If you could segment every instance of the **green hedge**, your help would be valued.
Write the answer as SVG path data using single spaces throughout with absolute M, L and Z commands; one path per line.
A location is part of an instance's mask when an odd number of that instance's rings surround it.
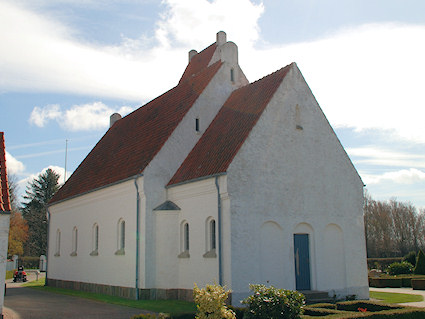
M 338 302 L 336 306 L 338 310 L 334 310 L 326 308 L 318 308 L 317 305 L 305 307 L 305 315 L 300 317 L 304 319 L 316 318 L 337 319 L 365 318 L 382 319 L 386 318 L 395 319 L 416 319 L 425 318 L 425 309 L 405 307 L 381 303 L 377 303 L 369 301 L 359 301 Z M 366 309 L 366 312 L 360 312 L 359 308 Z M 329 304 L 325 304 L 325 306 L 329 306 Z
M 425 279 L 412 279 L 411 281 L 411 285 L 414 290 L 425 290 Z
M 370 287 L 383 288 L 387 287 L 394 288 L 399 288 L 403 287 L 403 279 L 401 278 L 369 278 L 369 285 Z
M 36 257 L 27 256 L 23 257 L 19 257 L 18 262 L 20 267 L 21 266 L 22 266 L 26 269 L 38 269 L 39 267 L 39 263 L 40 257 Z

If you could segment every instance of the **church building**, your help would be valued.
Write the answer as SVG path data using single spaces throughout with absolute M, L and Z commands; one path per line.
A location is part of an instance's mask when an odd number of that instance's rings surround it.
M 216 282 L 232 290 L 232 303 L 236 305 L 250 293 L 248 284 L 264 284 L 286 289 L 305 291 L 326 291 L 330 296 L 368 298 L 368 287 L 363 212 L 363 183 L 295 63 L 290 64 L 252 83 L 248 81 L 238 63 L 238 47 L 232 42 L 228 42 L 224 32 L 219 32 L 214 43 L 199 53 L 194 50 L 189 52 L 189 62 L 179 82 L 175 87 L 124 117 L 116 113 L 111 116 L 110 128 L 56 194 L 49 205 L 48 285 L 116 295 L 134 299 L 176 299 L 191 300 L 194 283 L 200 286 Z

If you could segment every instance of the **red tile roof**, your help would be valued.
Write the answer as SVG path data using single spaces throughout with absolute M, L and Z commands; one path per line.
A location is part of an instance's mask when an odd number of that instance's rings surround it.
M 206 131 L 167 185 L 172 185 L 199 178 L 225 172 L 242 145 L 257 122 L 262 113 L 291 67 L 291 64 L 255 82 L 241 88 L 233 92 Z
M 6 164 L 6 157 L 5 148 L 4 133 L 0 131 L 0 212 L 9 212 L 11 211 L 9 191 L 7 175 Z
M 194 76 L 181 81 L 177 86 L 116 122 L 106 133 L 53 198 L 50 203 L 57 202 L 128 178 L 142 172 L 162 147 L 169 137 L 221 66 L 222 62 L 217 62 L 209 67 L 205 68 Z
M 194 75 L 195 75 L 204 69 L 208 67 L 209 62 L 210 62 L 215 51 L 217 47 L 216 43 L 214 43 L 208 47 L 194 56 L 193 56 L 185 70 L 180 81 L 181 82 L 188 79 L 189 78 Z

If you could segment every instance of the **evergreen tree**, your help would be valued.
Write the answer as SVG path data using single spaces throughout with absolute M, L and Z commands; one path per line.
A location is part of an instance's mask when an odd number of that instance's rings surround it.
M 29 237 L 24 248 L 26 256 L 39 256 L 47 253 L 47 205 L 48 203 L 59 188 L 58 181 L 59 175 L 49 168 L 43 173 L 42 173 L 27 186 L 26 195 L 23 197 L 29 202 L 23 203 L 23 216 L 28 225 L 29 231 Z
M 418 256 L 417 257 L 416 266 L 413 273 L 421 275 L 425 275 L 425 256 L 422 250 L 419 250 Z

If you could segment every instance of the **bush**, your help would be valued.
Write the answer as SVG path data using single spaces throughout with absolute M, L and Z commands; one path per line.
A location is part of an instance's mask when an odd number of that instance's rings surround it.
M 402 278 L 371 278 L 370 277 L 369 282 L 370 287 L 383 288 L 387 287 L 394 288 L 401 288 L 402 286 L 403 281 Z
M 291 319 L 300 318 L 303 312 L 303 308 L 305 304 L 305 299 L 304 295 L 296 291 L 278 289 L 272 286 L 268 287 L 264 285 L 250 285 L 250 289 L 255 293 L 242 301 L 242 303 L 247 305 L 248 309 L 246 310 L 244 318 L 250 319 L 251 318 L 286 318 Z
M 226 307 L 225 303 L 228 297 L 230 291 L 226 291 L 225 288 L 219 285 L 206 285 L 206 287 L 200 290 L 195 283 L 193 293 L 194 302 L 197 304 L 197 311 L 196 319 L 236 319 L 235 313 L 231 310 Z
M 413 277 L 411 281 L 411 285 L 413 289 L 414 290 L 425 290 L 425 279 L 413 279 Z
M 386 269 L 389 265 L 395 262 L 401 262 L 403 258 L 399 257 L 395 257 L 393 258 L 367 258 L 368 269 L 377 269 L 382 271 Z
M 424 253 L 420 250 L 417 257 L 416 265 L 414 271 L 415 274 L 425 275 L 425 257 Z
M 412 273 L 413 267 L 414 266 L 410 263 L 405 261 L 401 262 L 402 263 L 396 262 L 392 263 L 387 269 L 387 272 L 391 275 L 409 274 Z
M 414 266 L 416 265 L 416 257 L 417 259 L 416 252 L 414 251 L 412 251 L 410 252 L 403 257 L 403 261 L 406 261 L 410 263 Z
M 147 313 L 149 314 L 141 314 L 132 316 L 130 319 L 163 319 L 168 318 L 170 317 L 166 315 L 161 313 L 157 315 L 155 314 Z
M 18 261 L 19 265 L 19 266 L 23 266 L 26 269 L 38 269 L 39 267 L 39 265 L 40 257 L 36 257 L 27 256 L 23 257 L 19 257 Z

